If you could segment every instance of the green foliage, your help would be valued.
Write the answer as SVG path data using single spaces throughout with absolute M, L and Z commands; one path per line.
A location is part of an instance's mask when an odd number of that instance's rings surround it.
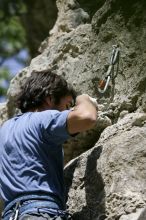
M 9 85 L 9 81 L 11 80 L 10 72 L 9 72 L 8 68 L 2 66 L 5 61 L 10 58 L 17 54 L 18 54 L 18 52 L 24 48 L 27 48 L 26 36 L 25 31 L 21 23 L 21 21 L 20 17 L 26 10 L 25 4 L 20 0 L 0 0 L 0 96 L 5 96 Z M 22 60 L 19 61 L 22 62 Z
M 0 7 L 1 11 L 0 15 L 0 19 L 8 19 L 13 16 L 15 15 L 19 16 L 24 13 L 26 12 L 26 6 L 24 1 L 22 0 L 1 0 L 0 3 Z
M 26 47 L 26 41 L 25 32 L 20 22 L 20 18 L 17 16 L 14 16 L 1 20 L 0 25 L 0 56 L 2 60 L 6 59 L 6 58 L 10 57 L 19 52 L 22 48 Z M 0 13 L 1 15 L 1 11 L 0 9 Z
M 7 90 L 8 85 L 10 80 L 11 80 L 12 77 L 11 77 L 8 69 L 6 68 L 1 68 L 0 71 L 0 96 L 6 96 Z

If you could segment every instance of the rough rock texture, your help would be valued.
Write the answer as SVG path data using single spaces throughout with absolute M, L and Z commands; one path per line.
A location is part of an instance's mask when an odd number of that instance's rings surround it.
M 50 69 L 58 74 L 62 75 L 81 93 L 87 93 L 96 98 L 101 105 L 99 116 L 96 127 L 92 131 L 81 134 L 74 139 L 65 144 L 65 161 L 68 161 L 80 154 L 80 156 L 72 161 L 66 166 L 65 173 L 67 188 L 69 193 L 68 202 L 70 211 L 74 213 L 75 220 L 139 220 L 146 220 L 146 212 L 144 208 L 146 204 L 146 111 L 146 4 L 146 0 L 117 0 L 93 1 L 79 0 L 78 2 L 73 0 L 57 0 L 56 4 L 58 8 L 58 17 L 49 37 L 41 44 L 40 49 L 41 54 L 32 60 L 30 66 L 26 68 L 12 80 L 8 93 L 9 97 L 6 107 L 3 107 L 3 117 L 2 122 L 16 113 L 15 104 L 15 99 L 25 78 L 32 74 L 34 70 L 43 70 Z M 115 72 L 118 67 L 118 73 L 111 81 L 105 94 L 100 94 L 98 90 L 98 83 L 107 71 L 109 65 L 112 48 L 115 44 L 120 46 L 120 56 L 119 65 L 115 64 Z
M 0 124 L 1 124 L 5 121 L 7 120 L 8 116 L 8 110 L 7 103 L 0 103 Z
M 65 169 L 65 173 L 67 185 L 67 190 L 69 194 L 68 204 L 71 212 L 75 213 L 74 215 L 75 219 L 84 219 L 88 220 L 93 219 L 100 219 L 112 220 L 116 219 L 123 220 L 138 220 L 141 213 L 146 203 L 146 146 L 146 113 L 130 113 L 113 125 L 105 129 L 99 140 L 94 147 L 69 163 Z

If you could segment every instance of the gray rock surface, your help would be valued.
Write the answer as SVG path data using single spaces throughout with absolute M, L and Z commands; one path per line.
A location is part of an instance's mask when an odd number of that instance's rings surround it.
M 146 140 L 146 113 L 130 113 L 113 125 L 106 128 L 101 135 L 99 140 L 94 147 L 69 163 L 65 169 L 65 173 L 69 198 L 68 199 L 69 210 L 74 213 L 75 219 L 101 219 L 112 220 L 116 219 L 125 220 L 138 220 L 141 213 L 146 204 L 146 150 L 145 146 Z
M 0 103 L 0 125 L 4 123 L 3 122 L 7 120 L 8 116 L 7 107 L 7 103 Z
M 28 67 L 23 70 L 12 80 L 8 93 L 8 101 L 6 105 L 1 107 L 1 123 L 16 113 L 15 104 L 15 100 L 25 78 L 32 74 L 34 70 L 46 70 L 48 69 L 64 76 L 68 82 L 72 83 L 79 93 L 87 93 L 98 100 L 98 103 L 103 105 L 100 109 L 97 124 L 93 130 L 79 135 L 65 144 L 65 162 L 70 161 L 65 168 L 65 173 L 67 188 L 69 194 L 68 201 L 69 209 L 74 215 L 75 220 L 145 220 L 146 192 L 146 71 L 146 0 L 139 1 L 135 0 L 116 0 L 94 1 L 79 0 L 79 2 L 72 0 L 57 0 L 58 14 L 57 20 L 48 38 L 44 41 L 40 47 L 41 54 L 33 59 Z M 100 94 L 98 90 L 98 84 L 107 71 L 110 63 L 110 58 L 113 46 L 118 44 L 120 48 L 120 53 L 119 66 L 115 64 L 115 73 L 118 66 L 118 71 L 116 77 L 111 80 L 105 94 Z

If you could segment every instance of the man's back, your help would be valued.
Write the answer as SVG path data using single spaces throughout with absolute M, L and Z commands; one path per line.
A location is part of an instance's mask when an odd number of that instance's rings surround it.
M 1 142 L 0 151 L 1 175 L 0 179 L 1 189 L 1 195 L 6 202 L 7 203 L 11 201 L 15 198 L 21 195 L 36 193 L 51 193 L 57 196 L 58 200 L 60 200 L 63 205 L 64 201 L 63 170 L 63 156 L 61 144 L 69 137 L 68 133 L 66 129 L 66 119 L 69 111 L 65 111 L 61 113 L 55 110 L 49 110 L 41 112 L 29 112 L 18 116 L 11 119 L 4 124 L 0 130 L 0 136 Z

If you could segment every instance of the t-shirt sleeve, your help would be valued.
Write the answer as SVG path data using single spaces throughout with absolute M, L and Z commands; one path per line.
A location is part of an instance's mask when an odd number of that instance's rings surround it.
M 70 136 L 67 129 L 67 118 L 70 111 L 71 110 L 66 110 L 61 112 L 56 110 L 46 110 L 48 111 L 44 111 L 41 116 L 41 129 L 43 133 L 43 135 L 46 140 L 48 139 L 49 141 L 56 142 L 59 144 L 61 144 L 65 142 Z

